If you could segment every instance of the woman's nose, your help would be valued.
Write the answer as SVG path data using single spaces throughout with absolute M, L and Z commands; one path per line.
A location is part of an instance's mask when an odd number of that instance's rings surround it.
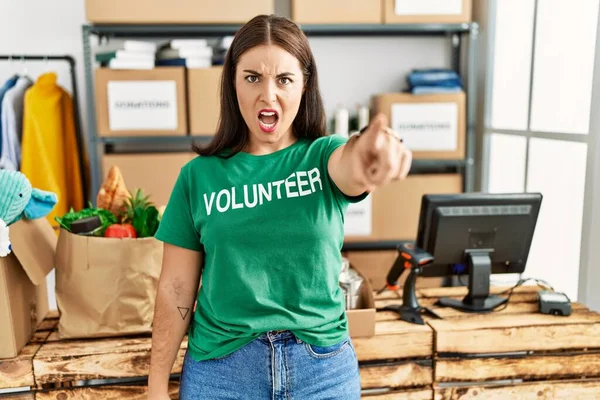
M 277 86 L 273 80 L 269 79 L 264 81 L 261 90 L 261 100 L 269 104 L 273 103 L 277 101 L 277 90 L 278 90 Z

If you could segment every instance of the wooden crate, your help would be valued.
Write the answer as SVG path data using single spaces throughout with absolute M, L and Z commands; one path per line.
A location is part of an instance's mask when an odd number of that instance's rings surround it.
M 363 398 L 370 400 L 405 399 L 409 400 L 500 399 L 600 399 L 600 315 L 577 303 L 573 305 L 573 315 L 569 317 L 545 316 L 537 312 L 537 287 L 522 287 L 515 291 L 508 306 L 504 310 L 487 314 L 471 314 L 435 305 L 439 297 L 462 298 L 466 293 L 465 288 L 425 288 L 417 290 L 421 305 L 430 308 L 443 318 L 426 317 L 426 326 L 404 323 L 394 312 L 378 312 L 374 337 L 353 339 L 359 361 Z M 52 312 L 39 327 L 33 339 L 16 359 L 0 361 L 0 388 L 32 387 L 28 393 L 15 393 L 7 398 L 12 400 L 37 399 L 145 399 L 151 347 L 151 334 L 126 337 L 82 340 L 60 340 L 56 331 L 57 315 Z M 178 398 L 178 379 L 187 345 L 187 337 L 183 342 L 172 371 L 174 379 L 170 387 L 171 398 Z M 385 292 L 380 295 L 375 294 L 376 307 L 402 303 L 396 292 Z M 500 293 L 505 288 L 492 288 L 493 293 Z
M 433 369 L 432 355 L 433 347 L 433 333 L 430 327 L 426 325 L 416 325 L 401 321 L 396 313 L 388 311 L 376 313 L 375 337 L 367 338 L 353 338 L 360 367 L 361 383 L 366 398 L 370 392 L 385 391 L 391 392 L 382 394 L 372 399 L 432 399 Z M 402 303 L 395 293 L 386 292 L 380 295 L 375 293 L 375 306 L 380 307 L 381 302 L 392 303 Z
M 59 316 L 54 312 L 49 315 L 39 327 L 35 339 L 18 358 L 10 361 L 19 367 L 3 368 L 0 363 L 0 382 L 3 388 L 31 387 L 31 393 L 23 393 L 18 396 L 29 396 L 35 393 L 35 399 L 86 399 L 90 398 L 113 399 L 144 399 L 146 395 L 146 381 L 149 369 L 151 342 L 151 334 L 112 338 L 60 340 L 56 328 Z M 361 382 L 366 398 L 374 400 L 396 399 L 433 400 L 433 365 L 431 356 L 433 348 L 433 334 L 430 327 L 410 324 L 399 320 L 393 312 L 379 312 L 377 316 L 375 336 L 368 338 L 352 338 L 360 364 Z M 183 341 L 172 372 L 176 379 L 180 373 L 187 345 L 187 336 Z M 171 391 L 172 398 L 177 398 L 178 382 L 172 382 Z
M 434 331 L 434 357 L 435 399 L 505 399 L 514 398 L 557 399 L 561 398 L 578 399 L 600 399 L 600 315 L 577 303 L 573 304 L 573 314 L 568 317 L 544 315 L 538 312 L 537 294 L 538 286 L 520 287 L 511 298 L 508 306 L 502 311 L 480 314 L 465 313 L 449 308 L 431 307 L 445 319 L 427 321 Z M 431 303 L 430 299 L 437 300 L 443 292 L 459 299 L 466 294 L 466 288 L 426 289 L 422 295 L 425 303 Z

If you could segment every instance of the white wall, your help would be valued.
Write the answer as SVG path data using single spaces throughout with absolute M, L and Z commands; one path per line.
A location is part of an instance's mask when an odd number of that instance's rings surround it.
M 584 221 L 582 232 L 582 250 L 579 283 L 579 299 L 591 309 L 600 312 L 600 292 L 597 287 L 600 280 L 600 247 L 596 244 L 600 243 L 600 26 L 597 26 L 596 39 L 594 74 L 592 89 L 591 109 L 589 131 L 590 139 L 587 157 L 586 195 L 586 202 L 584 208 L 587 217 Z
M 84 0 L 58 0 L 54 1 L 32 0 L 22 0 L 14 1 L 2 0 L 0 4 L 0 53 L 10 55 L 15 54 L 72 55 L 76 60 L 81 111 L 85 110 L 85 93 L 83 83 L 83 51 L 81 35 L 81 27 L 85 20 Z M 19 61 L 12 62 L 2 61 L 0 65 L 0 81 L 2 85 L 5 79 L 15 72 L 22 73 L 26 67 L 27 74 L 35 80 L 42 72 L 55 71 L 58 77 L 58 83 L 70 92 L 72 91 L 68 64 L 66 62 L 50 61 L 46 64 L 42 62 L 27 62 L 23 64 Z M 50 308 L 55 310 L 56 304 L 54 293 L 54 271 L 47 276 Z M 82 114 L 82 119 L 85 127 L 85 114 Z
M 368 104 L 372 93 L 398 91 L 405 88 L 405 75 L 411 68 L 446 67 L 450 65 L 449 39 L 432 38 L 384 37 L 380 38 L 310 38 L 311 43 L 318 65 L 322 92 L 329 118 L 333 115 L 333 111 L 338 104 L 353 108 L 357 103 Z M 82 129 L 86 128 L 86 113 L 85 88 L 83 76 L 83 52 L 81 27 L 85 22 L 85 2 L 81 0 L 24 0 L 12 1 L 2 0 L 0 4 L 0 53 L 17 54 L 41 54 L 70 55 L 76 58 L 81 109 Z M 71 91 L 69 71 L 66 63 L 51 62 L 47 64 L 27 62 L 27 72 L 33 78 L 46 71 L 51 70 L 58 72 L 59 84 Z M 13 73 L 22 71 L 23 67 L 18 61 L 11 65 L 6 62 L 0 62 L 0 82 Z M 289 17 L 289 0 L 276 0 L 276 12 Z M 48 276 L 51 309 L 56 307 L 54 295 L 54 273 Z

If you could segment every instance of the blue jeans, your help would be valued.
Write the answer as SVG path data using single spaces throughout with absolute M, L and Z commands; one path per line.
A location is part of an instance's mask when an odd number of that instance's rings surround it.
M 289 331 L 270 331 L 236 351 L 225 357 L 197 362 L 186 352 L 182 370 L 179 394 L 181 400 L 201 399 L 214 400 L 231 400 L 235 399 L 254 400 L 326 400 L 360 400 L 361 386 L 358 362 L 352 341 L 349 337 L 339 343 L 332 346 L 322 347 L 311 345 L 300 340 Z

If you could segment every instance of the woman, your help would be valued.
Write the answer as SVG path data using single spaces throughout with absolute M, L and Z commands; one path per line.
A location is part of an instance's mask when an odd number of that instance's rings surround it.
M 158 290 L 153 331 L 149 389 L 149 399 L 166 399 L 169 375 L 189 323 L 189 336 L 179 391 L 181 399 L 360 399 L 360 380 L 357 359 L 348 331 L 343 294 L 339 286 L 344 213 L 349 203 L 359 201 L 376 187 L 407 176 L 412 156 L 386 124 L 384 116 L 377 116 L 366 131 L 347 140 L 335 135 L 326 136 L 326 122 L 314 58 L 304 33 L 290 20 L 273 16 L 257 16 L 239 30 L 226 56 L 221 83 L 221 117 L 215 138 L 206 148 L 194 148 L 200 156 L 183 166 L 155 237 L 165 242 L 163 266 Z M 203 281 L 198 292 L 200 273 Z

